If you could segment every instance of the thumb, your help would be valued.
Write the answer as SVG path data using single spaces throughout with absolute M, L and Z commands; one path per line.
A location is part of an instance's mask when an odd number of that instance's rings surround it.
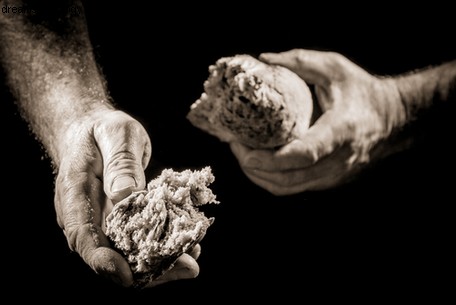
M 336 53 L 301 49 L 294 49 L 289 51 L 278 53 L 264 53 L 259 56 L 259 59 L 269 64 L 280 65 L 289 69 L 299 75 L 302 79 L 308 83 L 320 86 L 326 86 L 332 80 L 335 69 L 335 65 L 341 55 Z
M 149 161 L 151 153 L 151 145 L 150 140 L 146 132 L 140 123 L 131 119 L 126 123 L 121 121 L 116 124 L 116 127 L 108 130 L 104 127 L 104 131 L 94 137 L 96 137 L 103 160 L 103 176 L 104 190 L 108 198 L 115 203 L 121 200 L 127 196 L 133 191 L 144 189 L 146 184 L 144 171 Z

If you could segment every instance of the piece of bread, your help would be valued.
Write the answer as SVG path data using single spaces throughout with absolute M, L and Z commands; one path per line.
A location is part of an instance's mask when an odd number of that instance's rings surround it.
M 106 234 L 113 244 L 113 247 L 123 254 L 130 265 L 133 273 L 135 282 L 134 287 L 145 288 L 171 268 L 179 256 L 193 248 L 204 236 L 208 228 L 213 222 L 214 218 L 209 218 L 197 207 L 210 203 L 218 203 L 214 194 L 207 186 L 215 180 L 210 167 L 206 167 L 200 170 L 185 170 L 180 172 L 165 168 L 159 176 L 148 183 L 146 190 L 135 192 L 114 206 L 112 211 L 106 218 Z
M 193 125 L 225 142 L 237 141 L 252 148 L 274 148 L 288 143 L 301 135 L 309 126 L 313 108 L 311 93 L 306 83 L 296 74 L 290 70 L 281 66 L 269 65 L 249 55 L 241 54 L 230 57 L 222 57 L 209 67 L 209 77 L 204 83 L 204 91 L 199 99 L 192 104 L 187 118 Z

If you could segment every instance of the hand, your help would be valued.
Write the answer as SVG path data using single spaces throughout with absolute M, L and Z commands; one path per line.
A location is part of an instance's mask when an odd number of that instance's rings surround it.
M 395 81 L 391 78 L 380 78 L 370 74 L 340 54 L 307 50 L 292 50 L 287 52 L 261 54 L 260 59 L 270 64 L 281 65 L 293 71 L 309 84 L 315 86 L 315 92 L 322 114 L 303 136 L 276 150 L 252 150 L 238 143 L 231 143 L 231 148 L 245 174 L 256 184 L 276 195 L 287 195 L 309 190 L 321 190 L 339 185 L 347 181 L 374 159 L 383 157 L 401 147 L 388 142 L 393 133 L 405 124 L 406 116 Z
M 151 156 L 151 144 L 148 134 L 142 125 L 124 112 L 109 109 L 93 111 L 72 125 L 65 134 L 64 140 L 59 143 L 59 149 L 61 157 L 58 166 L 58 173 L 55 183 L 55 205 L 58 223 L 64 231 L 70 248 L 78 253 L 89 266 L 97 273 L 109 278 L 117 283 L 127 287 L 133 285 L 133 276 L 127 261 L 117 252 L 112 248 L 102 228 L 105 216 L 111 211 L 113 205 L 127 196 L 133 191 L 144 189 L 146 184 L 144 170 L 147 166 Z M 174 268 L 158 279 L 156 284 L 160 284 L 168 281 L 196 277 L 199 271 L 196 261 L 200 251 L 199 244 L 190 255 L 186 253 L 178 259 Z

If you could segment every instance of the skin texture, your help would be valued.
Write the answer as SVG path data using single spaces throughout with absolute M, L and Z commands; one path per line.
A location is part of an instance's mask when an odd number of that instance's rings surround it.
M 0 7 L 5 5 L 26 8 L 23 14 L 0 14 L 0 57 L 8 83 L 23 117 L 29 124 L 32 131 L 41 143 L 51 161 L 55 174 L 55 207 L 58 223 L 67 238 L 69 247 L 74 251 L 97 273 L 125 286 L 131 286 L 133 282 L 132 273 L 126 260 L 117 252 L 111 248 L 103 229 L 103 220 L 114 204 L 136 190 L 143 189 L 146 184 L 144 172 L 151 157 L 152 147 L 147 131 L 136 119 L 126 113 L 116 109 L 107 92 L 104 79 L 95 62 L 89 37 L 82 4 L 78 1 L 43 1 L 38 4 L 28 5 L 27 1 L 0 1 Z M 156 285 L 176 280 L 196 277 L 200 271 L 196 260 L 201 252 L 198 244 L 191 252 L 180 257 L 172 270 L 156 281 Z
M 449 62 L 437 67 L 432 67 L 396 77 L 379 77 L 370 74 L 340 54 L 336 53 L 297 49 L 281 53 L 266 53 L 261 55 L 260 59 L 270 64 L 282 65 L 297 73 L 307 83 L 315 86 L 315 91 L 322 114 L 304 135 L 276 150 L 253 150 L 237 142 L 230 143 L 230 147 L 244 172 L 251 181 L 275 195 L 289 195 L 310 190 L 323 190 L 337 186 L 351 180 L 362 170 L 375 161 L 406 148 L 410 144 L 410 139 L 399 141 L 397 139 L 403 127 L 418 118 L 419 112 L 433 107 L 435 103 L 453 101 L 456 88 L 456 61 Z

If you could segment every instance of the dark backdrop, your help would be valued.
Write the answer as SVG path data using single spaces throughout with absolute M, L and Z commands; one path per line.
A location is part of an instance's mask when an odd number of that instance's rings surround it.
M 110 92 L 117 105 L 144 123 L 153 141 L 153 162 L 147 173 L 151 178 L 162 168 L 200 168 L 210 164 L 217 178 L 212 187 L 222 204 L 206 208 L 206 213 L 216 218 L 201 244 L 203 250 L 199 260 L 201 271 L 197 279 L 170 283 L 147 291 L 123 289 L 97 276 L 76 254 L 69 251 L 63 234 L 57 225 L 53 205 L 53 175 L 48 160 L 20 117 L 7 90 L 3 86 L 1 92 L 3 125 L 4 190 L 3 255 L 6 268 L 6 289 L 21 288 L 13 297 L 37 300 L 68 300 L 139 301 L 172 300 L 179 301 L 251 301 L 278 296 L 285 304 L 287 299 L 389 299 L 393 296 L 405 300 L 441 297 L 449 293 L 450 264 L 455 253 L 449 250 L 454 240 L 453 200 L 454 172 L 453 123 L 454 105 L 430 115 L 418 130 L 423 135 L 411 150 L 389 158 L 351 184 L 335 190 L 276 197 L 254 185 L 243 175 L 227 145 L 191 126 L 185 117 L 189 107 L 201 94 L 208 66 L 220 57 L 243 53 L 254 55 L 267 51 L 282 51 L 294 48 L 310 48 L 340 52 L 373 73 L 384 75 L 400 73 L 455 58 L 454 29 L 447 8 L 438 6 L 418 7 L 401 11 L 394 7 L 363 7 L 353 10 L 329 6 L 317 8 L 307 5 L 265 4 L 252 10 L 233 4 L 220 7 L 173 4 L 158 6 L 99 2 L 87 4 L 89 27 L 97 59 L 107 79 Z

